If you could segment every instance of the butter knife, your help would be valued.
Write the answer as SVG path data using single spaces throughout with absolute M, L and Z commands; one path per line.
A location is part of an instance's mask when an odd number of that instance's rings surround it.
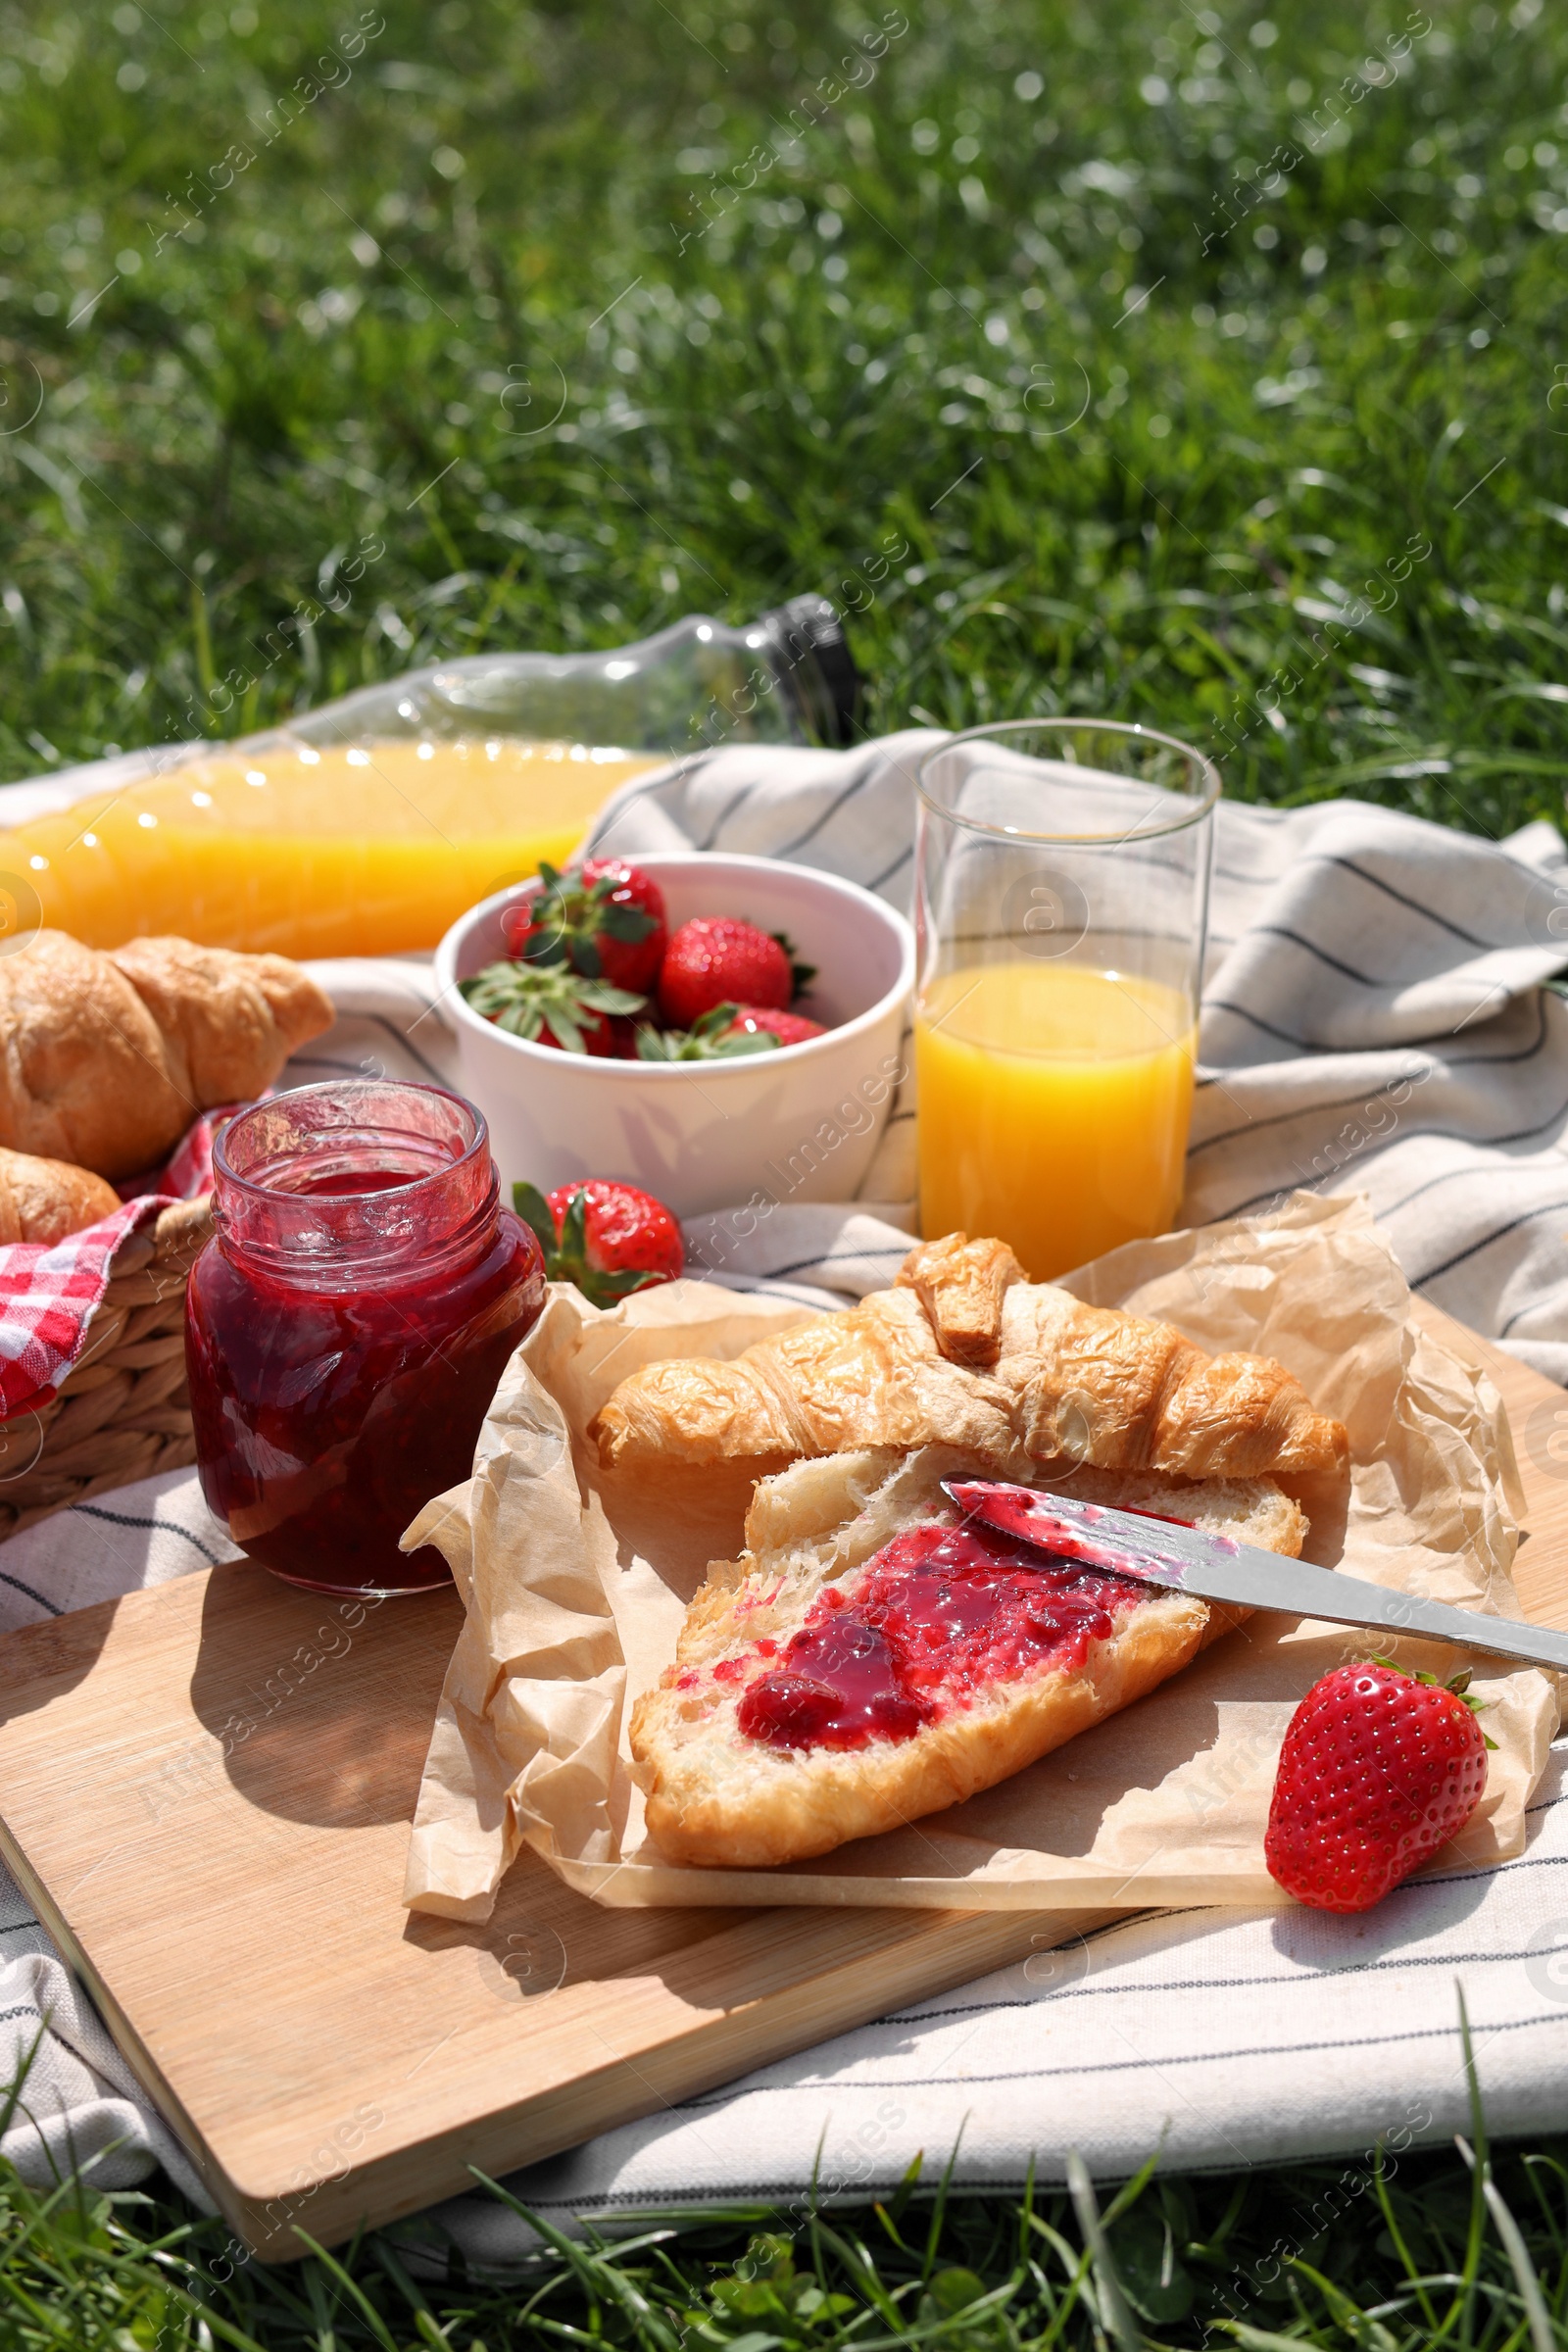
M 1017 1485 L 946 1479 L 943 1490 L 965 1515 L 1068 1561 L 1193 1593 L 1205 1599 L 1461 1645 L 1517 1661 L 1568 1673 L 1568 1633 L 1428 1600 L 1154 1515 L 1114 1509 Z

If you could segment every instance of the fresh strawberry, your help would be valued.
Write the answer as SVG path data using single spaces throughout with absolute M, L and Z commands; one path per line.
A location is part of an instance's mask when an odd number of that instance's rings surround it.
M 658 990 L 661 1012 L 668 1026 L 689 1030 L 702 1015 L 725 1001 L 772 1009 L 786 1007 L 802 985 L 786 943 L 736 917 L 697 917 L 682 924 L 670 938 L 660 972 Z
M 613 858 L 587 861 L 578 871 L 562 874 L 544 860 L 540 863 L 541 891 L 506 909 L 502 925 L 513 955 L 535 964 L 564 965 L 587 979 L 602 979 L 631 992 L 650 993 L 658 979 L 666 944 L 665 906 L 659 884 L 635 865 Z
M 1335 1669 L 1316 1683 L 1298 1707 L 1285 1734 L 1264 1844 L 1269 1872 L 1285 1890 L 1306 1905 L 1347 1914 L 1368 1909 L 1462 1829 L 1480 1801 L 1487 1778 L 1486 1742 L 1467 1692 L 1468 1671 L 1443 1686 L 1433 1676 L 1407 1674 L 1384 1659 Z
M 782 1046 L 794 1046 L 825 1034 L 825 1024 L 792 1012 L 743 1004 L 735 1009 L 733 1032 L 771 1035 Z
M 602 980 L 584 978 L 561 966 L 503 960 L 486 965 L 477 975 L 458 985 L 473 1010 L 510 1033 L 531 1042 L 599 1057 L 614 1056 L 618 1042 L 613 1018 L 643 1010 L 647 999 Z
M 661 1062 L 707 1060 L 750 1055 L 776 1050 L 780 1040 L 760 1027 L 744 1028 L 738 1024 L 739 1007 L 725 1001 L 700 1016 L 689 1030 L 656 1028 L 651 1023 L 638 1026 L 636 1055 L 642 1061 Z M 788 1019 L 788 1015 L 771 1016 Z
M 514 1207 L 541 1243 L 548 1279 L 572 1283 L 595 1305 L 608 1306 L 630 1293 L 675 1279 L 683 1272 L 684 1252 L 680 1227 L 668 1208 L 648 1193 L 615 1180 L 590 1179 L 559 1188 L 546 1197 L 531 1183 L 514 1184 Z

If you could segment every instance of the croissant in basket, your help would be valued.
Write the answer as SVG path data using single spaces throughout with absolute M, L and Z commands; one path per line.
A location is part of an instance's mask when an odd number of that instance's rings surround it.
M 606 1467 L 656 1461 L 700 1464 L 740 1457 L 763 1464 L 864 1447 L 957 1446 L 996 1470 L 1039 1481 L 1043 1465 L 1066 1463 L 1185 1480 L 1268 1478 L 1288 1494 L 1305 1494 L 1344 1474 L 1348 1448 L 1343 1425 L 1316 1411 L 1297 1380 L 1273 1359 L 1238 1352 L 1209 1356 L 1169 1324 L 1085 1304 L 1055 1286 L 1031 1284 L 1005 1245 L 959 1234 L 913 1249 L 891 1290 L 872 1294 L 849 1311 L 816 1317 L 749 1348 L 731 1362 L 686 1358 L 655 1362 L 622 1381 L 601 1409 L 591 1429 Z
M 305 971 L 282 956 L 243 955 L 172 938 L 135 940 L 109 955 L 88 949 L 63 933 L 46 929 L 0 963 L 0 1147 L 70 1163 L 108 1178 L 136 1174 L 161 1162 L 201 1110 L 254 1098 L 272 1083 L 293 1050 L 331 1025 L 331 1004 Z
M 53 1245 L 114 1213 L 122 1203 L 111 1184 L 82 1167 L 0 1148 L 0 1246 L 16 1243 Z

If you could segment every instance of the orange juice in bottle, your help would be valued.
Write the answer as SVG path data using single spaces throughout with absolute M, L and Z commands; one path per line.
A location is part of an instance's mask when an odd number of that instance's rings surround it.
M 610 748 L 491 738 L 223 748 L 24 823 L 0 836 L 0 866 L 35 891 L 42 921 L 95 947 L 115 947 L 132 934 L 173 933 L 213 945 L 304 957 L 386 954 L 430 949 L 462 912 L 492 892 L 535 872 L 541 858 L 563 863 L 612 792 L 625 779 L 663 763 L 658 755 Z
M 60 780 L 80 792 L 67 805 L 9 818 L 0 791 L 0 934 L 43 922 L 102 948 L 147 933 L 172 932 L 212 945 L 315 957 L 431 950 L 457 917 L 489 894 L 568 857 L 621 783 L 722 742 L 848 742 L 859 685 L 835 610 L 824 597 L 805 596 L 741 627 L 692 614 L 650 638 L 607 652 L 496 654 L 452 661 L 363 689 L 273 732 L 223 745 L 185 744 Z

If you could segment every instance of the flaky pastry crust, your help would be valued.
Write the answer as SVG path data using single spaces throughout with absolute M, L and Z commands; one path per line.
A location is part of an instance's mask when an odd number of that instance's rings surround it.
M 1309 1486 L 1344 1473 L 1348 1447 L 1343 1425 L 1315 1411 L 1296 1378 L 1273 1359 L 1236 1352 L 1210 1357 L 1170 1324 L 1086 1304 L 1054 1286 L 1027 1283 L 1005 1245 L 959 1235 L 921 1245 L 906 1259 L 894 1288 L 760 1343 L 729 1362 L 682 1357 L 651 1364 L 619 1384 L 591 1426 L 605 1465 L 826 1454 L 852 1447 L 947 1445 L 975 1453 L 991 1468 L 1027 1478 L 1047 1463 L 1078 1463 L 1190 1479 L 1272 1477 L 1288 1488 Z
M 140 939 L 107 955 L 46 928 L 22 953 L 0 960 L 0 1146 L 72 1163 L 105 1177 L 127 1177 L 158 1165 L 201 1110 L 252 1099 L 271 1084 L 294 1049 L 331 1024 L 331 1003 L 302 969 L 281 956 L 243 955 L 171 938 Z

